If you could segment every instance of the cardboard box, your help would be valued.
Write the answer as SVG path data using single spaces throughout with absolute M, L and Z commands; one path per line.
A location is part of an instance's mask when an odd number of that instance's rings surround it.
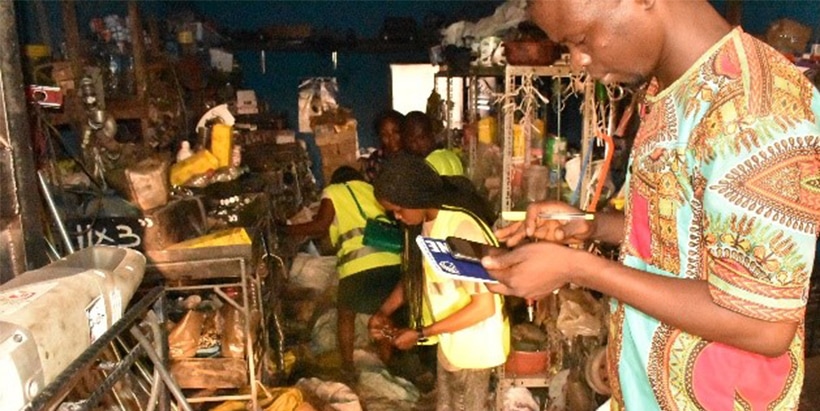
M 167 160 L 153 157 L 151 157 L 125 169 L 125 179 L 128 189 L 128 199 L 139 207 L 143 211 L 150 210 L 167 204 L 169 199 L 169 165 Z
M 343 142 L 358 141 L 358 134 L 354 123 L 353 128 L 347 127 L 338 129 L 327 127 L 316 127 L 315 138 L 317 146 L 321 146 Z
M 328 183 L 332 174 L 339 166 L 346 165 L 359 169 L 358 156 L 359 151 L 357 131 L 355 130 L 346 129 L 340 132 L 325 132 L 316 134 L 316 142 L 322 157 L 322 172 L 325 182 Z
M 70 63 L 66 61 L 62 62 L 56 62 L 52 64 L 52 78 L 57 85 L 66 92 L 75 88 L 75 78 Z

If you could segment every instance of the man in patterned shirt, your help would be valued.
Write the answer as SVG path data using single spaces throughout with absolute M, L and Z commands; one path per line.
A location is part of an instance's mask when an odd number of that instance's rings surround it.
M 552 221 L 536 218 L 541 211 L 578 211 L 563 203 L 540 203 L 529 206 L 526 221 L 499 231 L 498 237 L 514 247 L 526 237 L 549 240 L 521 245 L 505 255 L 482 261 L 501 282 L 493 291 L 537 299 L 570 282 L 612 296 L 608 353 L 613 410 L 796 410 L 804 375 L 804 317 L 820 219 L 820 96 L 806 78 L 778 52 L 737 28 L 733 28 L 704 0 L 537 0 L 530 4 L 531 17 L 554 40 L 569 46 L 572 63 L 600 81 L 645 87 L 651 83 L 642 108 L 642 122 L 631 152 L 624 213 L 596 213 L 594 220 Z M 620 263 L 554 243 L 575 243 L 585 241 L 621 243 Z

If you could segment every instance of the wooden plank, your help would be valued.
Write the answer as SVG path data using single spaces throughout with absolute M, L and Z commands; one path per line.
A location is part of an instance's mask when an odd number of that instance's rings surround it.
M 189 359 L 179 360 L 171 362 L 170 372 L 180 387 L 185 389 L 192 388 L 212 389 L 219 388 L 238 388 L 248 384 L 248 367 L 245 359 L 235 358 L 193 358 Z
M 83 67 L 84 63 L 81 47 L 78 22 L 77 21 L 75 0 L 63 0 L 61 4 L 62 8 L 63 25 L 65 33 L 66 45 L 69 60 L 71 63 L 71 68 L 75 79 L 79 77 Z
M 136 1 L 132 0 L 128 2 L 128 12 L 129 18 L 128 23 L 132 41 L 132 51 L 134 59 L 134 71 L 136 87 L 136 97 L 141 103 L 144 102 L 145 94 L 147 90 L 147 77 L 145 65 L 145 52 L 143 31 L 138 7 Z M 142 125 L 144 131 L 147 127 L 147 123 Z

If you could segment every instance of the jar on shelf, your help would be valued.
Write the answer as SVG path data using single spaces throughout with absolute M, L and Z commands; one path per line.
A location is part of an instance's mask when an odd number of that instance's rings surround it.
M 48 75 L 41 70 L 51 62 L 51 52 L 49 46 L 42 44 L 27 44 L 24 48 L 25 59 L 23 63 L 24 67 L 25 81 L 29 84 L 38 84 L 42 85 L 51 83 L 52 81 Z

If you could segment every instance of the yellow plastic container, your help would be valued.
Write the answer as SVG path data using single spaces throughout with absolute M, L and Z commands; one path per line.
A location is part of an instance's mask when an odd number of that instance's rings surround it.
M 526 147 L 528 142 L 525 139 L 524 124 L 513 124 L 513 157 L 524 158 Z M 545 128 L 543 120 L 537 119 L 530 123 L 530 145 L 532 148 L 532 141 L 543 141 L 543 132 Z
M 211 142 L 210 151 L 215 156 L 218 161 L 218 167 L 227 167 L 231 164 L 232 146 L 232 127 L 221 123 L 218 123 L 213 125 L 211 133 Z
M 184 249 L 206 247 L 222 246 L 241 245 L 247 245 L 251 244 L 251 240 L 244 228 L 231 228 L 222 230 L 209 234 L 174 244 L 166 248 L 167 250 Z
M 521 124 L 514 124 L 513 127 L 513 150 L 512 150 L 514 158 L 523 158 L 525 154 L 525 145 L 523 128 Z
M 170 181 L 173 186 L 179 186 L 183 184 L 193 177 L 202 174 L 215 170 L 219 167 L 219 162 L 216 157 L 207 150 L 201 150 L 184 160 L 178 162 L 173 165 L 170 170 Z
M 478 139 L 480 143 L 487 144 L 494 144 L 496 140 L 497 136 L 497 121 L 495 117 L 491 116 L 480 119 L 478 123 Z
M 48 85 L 55 84 L 47 73 L 42 72 L 42 68 L 51 61 L 51 52 L 49 46 L 42 44 L 26 44 L 24 47 L 24 54 L 26 58 L 23 65 L 28 77 L 26 80 L 35 84 Z

